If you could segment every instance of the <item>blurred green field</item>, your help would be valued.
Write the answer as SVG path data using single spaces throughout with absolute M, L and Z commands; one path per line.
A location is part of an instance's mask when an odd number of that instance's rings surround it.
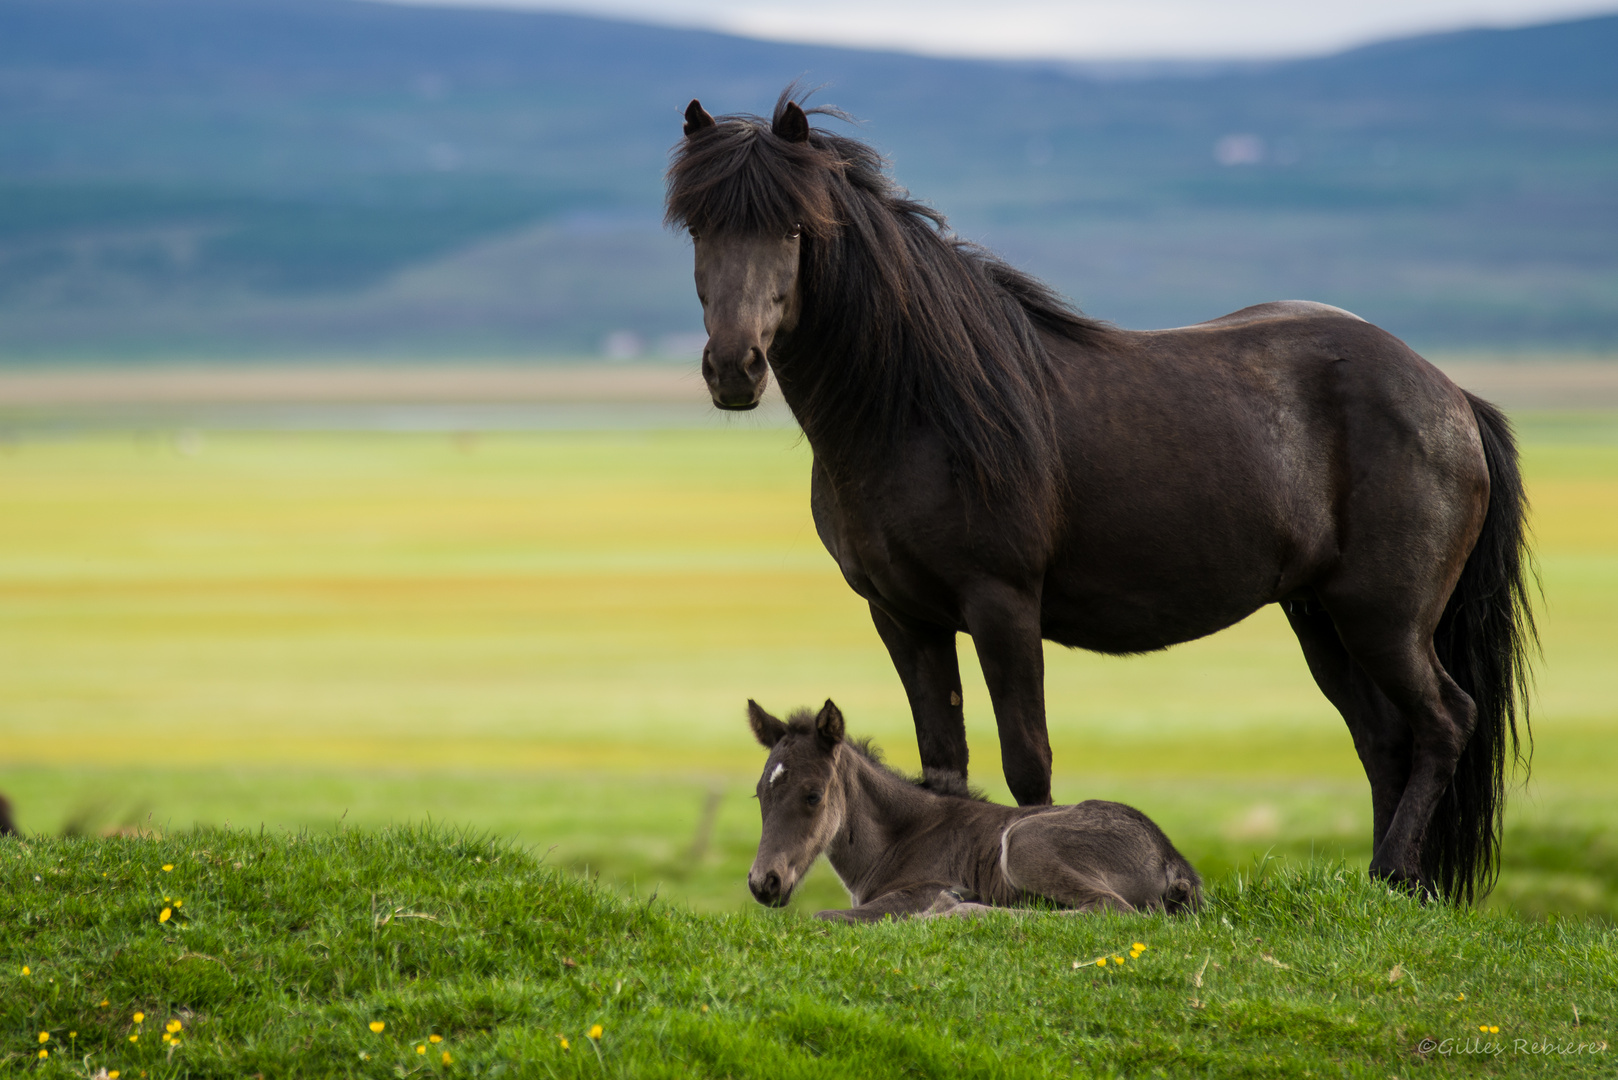
M 749 793 L 761 760 L 741 716 L 749 695 L 777 711 L 836 697 L 856 733 L 874 735 L 899 765 L 917 763 L 902 691 L 864 611 L 819 545 L 807 514 L 808 450 L 791 430 L 737 426 L 728 430 L 481 434 L 104 433 L 0 442 L 0 782 L 25 830 L 220 824 L 316 828 L 433 819 L 509 835 L 608 880 L 713 910 L 741 906 L 758 822 Z M 1048 688 L 1057 798 L 1115 797 L 1154 815 L 1207 875 L 1264 855 L 1368 857 L 1369 795 L 1342 723 L 1313 686 L 1280 613 L 1269 608 L 1223 634 L 1151 657 L 1122 660 L 1049 648 Z M 1520 417 L 1545 593 L 1533 780 L 1511 803 L 1505 874 L 1493 900 L 1527 910 L 1618 915 L 1618 539 L 1618 415 L 1532 414 Z M 988 699 L 965 641 L 962 652 L 975 781 L 1005 799 Z M 800 904 L 840 900 L 834 879 L 822 874 Z

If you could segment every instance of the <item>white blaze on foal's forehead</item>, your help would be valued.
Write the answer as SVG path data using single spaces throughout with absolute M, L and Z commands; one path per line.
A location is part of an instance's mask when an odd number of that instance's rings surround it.
M 771 787 L 777 779 L 785 772 L 785 767 L 784 763 L 777 763 L 775 767 L 768 776 L 768 783 Z

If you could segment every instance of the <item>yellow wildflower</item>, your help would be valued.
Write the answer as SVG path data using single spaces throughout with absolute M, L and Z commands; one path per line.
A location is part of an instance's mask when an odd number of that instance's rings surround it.
M 709 1009 L 708 1005 L 702 1004 L 699 1010 L 703 1013 L 708 1013 Z
M 589 1037 L 593 1040 L 598 1040 L 602 1037 L 603 1031 L 602 1025 L 596 1024 L 591 1027 L 589 1031 Z
M 1465 996 L 1464 992 L 1457 996 L 1455 1000 L 1458 1002 L 1465 1000 Z
M 144 1012 L 137 1012 L 133 1014 L 133 1021 L 138 1024 L 142 1023 L 144 1020 Z
M 369 1029 L 374 1033 L 381 1033 L 385 1027 L 385 1021 L 377 1020 L 369 1023 Z
M 174 869 L 173 864 L 164 864 L 161 868 L 163 872 L 170 872 Z
M 41 1048 L 38 1052 L 38 1056 L 41 1060 L 49 1057 L 49 1050 Z
M 172 913 L 172 909 L 166 906 L 159 915 L 159 923 L 165 923 L 170 920 Z
M 128 1041 L 134 1043 L 138 1041 L 139 1035 L 137 1034 L 133 1034 L 128 1037 Z
M 176 899 L 173 903 L 174 908 L 179 908 L 184 905 L 182 900 Z
M 26 965 L 24 965 L 21 970 L 21 974 L 24 976 L 30 976 L 31 972 L 30 968 Z
M 425 1055 L 426 1051 L 426 1044 L 418 1044 L 416 1047 L 416 1052 L 420 1055 Z
M 1494 1034 L 1499 1033 L 1500 1029 L 1498 1026 L 1491 1025 L 1488 1029 L 1489 1033 Z
M 76 1039 L 76 1031 L 69 1030 L 68 1035 L 70 1039 Z
M 568 1039 L 564 1036 L 558 1036 L 561 1050 L 566 1051 L 570 1050 L 570 1045 Z
M 1124 962 L 1123 958 L 1118 956 L 1113 956 L 1112 960 L 1115 965 L 1119 965 L 1121 966 Z
M 165 1033 L 162 1038 L 162 1043 L 167 1044 L 173 1041 L 173 1035 L 169 1033 Z
M 179 1019 L 174 1019 L 165 1024 L 165 1030 L 171 1033 L 177 1033 L 182 1030 L 183 1024 Z
M 50 1035 L 48 1031 L 43 1031 L 39 1033 L 38 1040 L 41 1044 L 48 1042 L 50 1038 Z
M 108 1074 L 109 1080 L 117 1080 L 120 1075 L 120 1070 L 111 1070 Z
M 100 1002 L 98 1007 L 107 1007 L 109 1004 L 109 999 L 104 999 Z
M 452 1058 L 450 1052 L 444 1051 L 441 1055 L 441 1061 L 443 1065 L 448 1065 L 452 1063 Z
M 436 1044 L 442 1041 L 442 1036 L 437 1034 L 431 1034 L 429 1037 L 429 1042 Z
M 1095 961 L 1095 965 L 1099 967 L 1105 967 L 1107 963 L 1106 957 L 1102 957 Z
M 1145 943 L 1136 942 L 1132 943 L 1131 950 L 1139 952 L 1144 952 L 1148 947 Z

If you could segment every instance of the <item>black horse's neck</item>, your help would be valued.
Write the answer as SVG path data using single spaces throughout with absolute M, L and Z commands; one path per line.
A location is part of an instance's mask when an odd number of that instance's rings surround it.
M 1058 468 L 1051 400 L 1051 363 L 1040 330 L 1074 334 L 1097 327 L 1073 314 L 1044 287 L 980 249 L 955 240 L 904 202 L 867 207 L 866 228 L 805 240 L 799 272 L 800 314 L 797 325 L 773 344 L 770 359 L 783 395 L 818 457 L 836 472 L 855 474 L 883 464 L 898 447 L 918 433 L 935 435 L 945 447 L 958 478 L 982 489 L 1037 490 L 1049 483 Z

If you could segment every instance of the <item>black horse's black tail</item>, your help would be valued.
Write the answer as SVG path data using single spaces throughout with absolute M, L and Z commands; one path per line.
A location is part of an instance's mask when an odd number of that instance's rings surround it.
M 1507 760 L 1527 765 L 1516 726 L 1520 715 L 1531 756 L 1528 702 L 1531 679 L 1530 661 L 1539 647 L 1530 601 L 1530 583 L 1538 580 L 1528 545 L 1527 506 L 1513 433 L 1505 416 L 1491 404 L 1467 394 L 1481 435 L 1490 481 L 1490 496 L 1485 522 L 1434 636 L 1438 660 L 1477 707 L 1477 725 L 1459 760 L 1453 781 L 1438 803 L 1421 845 L 1422 876 L 1451 900 L 1469 902 L 1488 893 L 1497 878 Z

